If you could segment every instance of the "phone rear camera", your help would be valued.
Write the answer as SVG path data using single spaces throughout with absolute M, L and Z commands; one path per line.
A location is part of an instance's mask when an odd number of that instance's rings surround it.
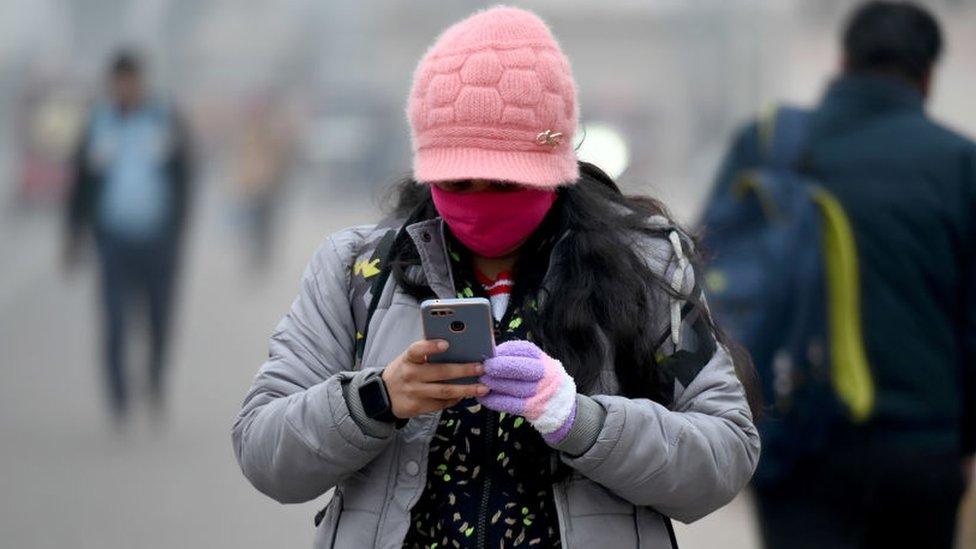
M 461 321 L 452 321 L 449 326 L 451 331 L 455 333 L 460 333 L 464 331 L 466 327 L 465 323 Z

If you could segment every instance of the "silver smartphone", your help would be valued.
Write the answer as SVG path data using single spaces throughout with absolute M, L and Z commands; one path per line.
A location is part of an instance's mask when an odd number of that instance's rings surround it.
M 449 342 L 448 351 L 429 356 L 429 363 L 458 363 L 481 362 L 494 355 L 494 335 L 490 301 L 484 298 L 458 298 L 456 299 L 433 299 L 423 301 L 420 306 L 424 338 L 429 340 L 442 339 Z M 477 377 L 452 379 L 448 382 L 463 384 L 477 382 Z

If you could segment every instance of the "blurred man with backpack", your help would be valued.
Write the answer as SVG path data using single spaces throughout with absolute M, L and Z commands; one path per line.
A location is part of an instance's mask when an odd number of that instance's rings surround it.
M 943 43 L 938 23 L 927 11 L 909 2 L 869 2 L 855 10 L 843 34 L 843 68 L 813 112 L 781 110 L 781 120 L 753 123 L 740 132 L 722 168 L 703 221 L 718 265 L 733 262 L 735 233 L 714 234 L 714 224 L 742 217 L 743 175 L 759 170 L 760 194 L 755 211 L 766 213 L 784 205 L 789 223 L 752 226 L 757 242 L 781 255 L 779 262 L 753 270 L 753 278 L 777 272 L 791 304 L 748 303 L 756 320 L 742 337 L 753 346 L 773 408 L 755 484 L 765 547 L 951 547 L 959 501 L 972 472 L 976 430 L 976 144 L 930 119 L 923 110 Z M 811 210 L 818 212 L 824 266 L 818 272 L 826 289 L 820 295 L 826 347 L 796 345 L 796 309 L 802 309 L 802 284 L 794 284 L 797 259 L 821 242 L 804 241 Z M 740 281 L 750 284 L 748 268 L 716 273 L 706 283 L 726 292 L 713 292 L 717 316 L 741 315 L 743 308 L 730 297 Z M 797 193 L 806 193 L 822 208 L 793 207 Z M 846 232 L 854 254 L 839 263 Z M 856 303 L 853 312 L 838 311 L 838 300 Z M 770 317 L 789 319 L 778 335 Z M 863 361 L 848 380 L 835 379 Z M 818 371 L 834 377 L 818 385 Z M 843 277 L 858 283 L 844 289 Z M 840 345 L 855 349 L 849 353 L 837 352 Z M 793 189 L 782 181 L 797 181 Z

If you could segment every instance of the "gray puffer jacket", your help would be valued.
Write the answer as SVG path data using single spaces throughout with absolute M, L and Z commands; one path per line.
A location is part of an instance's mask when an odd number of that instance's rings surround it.
M 429 443 L 439 420 L 437 412 L 415 417 L 400 431 L 365 417 L 355 387 L 369 368 L 382 368 L 421 336 L 419 304 L 389 280 L 370 324 L 363 359 L 364 371 L 354 372 L 355 329 L 351 278 L 382 232 L 371 225 L 344 230 L 327 238 L 307 266 L 297 299 L 270 339 L 270 358 L 258 372 L 233 428 L 233 443 L 242 471 L 258 490 L 283 503 L 306 502 L 336 488 L 315 536 L 315 548 L 400 547 L 409 527 L 410 510 L 424 492 Z M 646 399 L 619 397 L 610 355 L 599 387 L 588 396 L 580 395 L 577 419 L 560 452 L 563 460 L 574 473 L 553 488 L 563 546 L 672 548 L 668 516 L 689 523 L 728 503 L 749 480 L 759 457 L 760 443 L 743 390 L 726 350 L 719 345 L 710 360 L 692 377 L 676 381 L 671 409 Z M 455 297 L 441 219 L 414 224 L 407 228 L 420 253 L 423 272 L 415 272 L 442 298 Z M 634 243 L 646 250 L 648 265 L 686 293 L 693 287 L 693 272 L 673 238 L 639 237 Z M 661 291 L 659 316 L 647 320 L 662 337 L 677 318 L 672 298 Z

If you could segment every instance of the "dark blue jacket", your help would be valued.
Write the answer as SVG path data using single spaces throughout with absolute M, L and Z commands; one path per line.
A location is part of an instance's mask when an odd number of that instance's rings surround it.
M 976 260 L 976 143 L 931 120 L 924 112 L 921 95 L 903 83 L 879 77 L 844 77 L 834 83 L 812 118 L 808 145 L 807 168 L 839 198 L 853 223 L 860 262 L 863 322 L 869 359 L 879 389 L 875 422 L 881 429 L 923 431 L 933 435 L 932 443 L 959 443 L 967 455 L 976 450 L 976 406 Z
M 840 200 L 853 225 L 858 252 L 861 281 L 862 319 L 868 358 L 877 390 L 876 408 L 868 429 L 912 447 L 943 450 L 958 446 L 966 455 L 976 452 L 976 144 L 930 119 L 923 110 L 923 97 L 907 84 L 881 76 L 849 75 L 835 80 L 812 115 L 802 169 L 820 180 Z M 721 172 L 718 185 L 727 184 L 741 170 L 759 165 L 758 127 L 754 123 L 742 130 Z

